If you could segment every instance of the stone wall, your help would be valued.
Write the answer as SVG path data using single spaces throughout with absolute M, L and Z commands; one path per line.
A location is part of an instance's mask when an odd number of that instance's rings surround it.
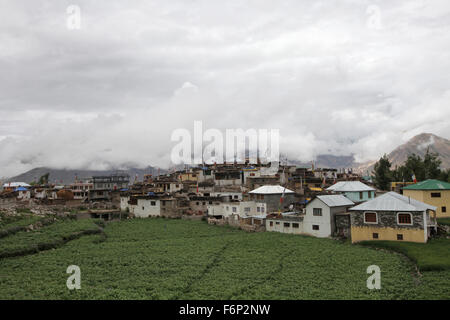
M 423 229 L 424 225 L 423 216 L 423 212 L 406 212 L 412 214 L 413 218 L 413 225 L 397 225 L 397 212 L 389 211 L 377 211 L 378 217 L 378 224 L 370 224 L 364 223 L 364 211 L 353 211 L 351 214 L 351 225 L 360 227 L 365 226 L 390 227 L 402 228 L 411 229 Z

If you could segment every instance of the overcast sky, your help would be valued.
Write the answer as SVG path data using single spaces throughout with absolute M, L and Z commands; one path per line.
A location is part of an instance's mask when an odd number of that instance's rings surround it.
M 288 152 L 292 159 L 307 161 L 319 154 L 355 155 L 358 161 L 373 160 L 420 132 L 430 132 L 450 139 L 450 0 L 365 1 L 361 0 L 263 0 L 215 1 L 211 0 L 115 1 L 84 1 L 0 0 L 0 176 L 11 176 L 38 166 L 99 169 L 125 164 L 170 166 L 170 152 L 175 143 L 170 141 L 172 130 L 179 128 L 193 129 L 194 120 L 202 120 L 205 128 L 244 128 L 280 129 L 282 151 Z M 80 29 L 68 29 L 67 20 L 74 16 L 66 12 L 69 5 L 77 5 L 81 10 Z

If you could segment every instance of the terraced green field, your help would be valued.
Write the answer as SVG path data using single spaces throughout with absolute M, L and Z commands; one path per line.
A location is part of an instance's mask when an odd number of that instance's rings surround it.
M 108 238 L 100 243 L 98 235 L 90 235 L 65 243 L 62 247 L 20 257 L 0 259 L 0 299 L 450 299 L 450 270 L 425 271 L 418 275 L 414 264 L 401 254 L 325 239 L 275 233 L 249 233 L 228 227 L 212 226 L 200 221 L 169 220 L 163 219 L 137 219 L 107 224 L 105 231 Z M 381 290 L 370 290 L 366 288 L 367 268 L 371 265 L 378 265 L 381 270 Z M 81 270 L 81 290 L 69 290 L 66 286 L 68 265 L 78 265 Z

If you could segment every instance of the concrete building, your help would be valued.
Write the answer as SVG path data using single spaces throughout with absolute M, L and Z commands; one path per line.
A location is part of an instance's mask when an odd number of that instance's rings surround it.
M 17 188 L 16 187 L 15 192 L 17 192 L 17 199 L 20 200 L 29 200 L 31 197 L 31 193 L 29 189 L 21 186 Z
M 93 185 L 92 189 L 89 190 L 88 197 L 89 201 L 107 200 L 111 200 L 111 191 L 118 191 L 129 186 L 130 179 L 128 174 L 122 174 L 118 173 L 107 176 L 96 176 L 92 177 L 92 181 Z
M 450 217 L 450 183 L 442 181 L 430 179 L 414 184 L 407 186 L 403 188 L 403 195 L 428 204 L 437 207 L 436 212 L 437 218 Z
M 394 192 L 388 192 L 374 199 L 368 201 L 349 209 L 351 212 L 351 238 L 353 243 L 368 240 L 381 240 L 404 241 L 426 243 L 428 239 L 435 230 L 437 226 L 436 221 L 436 207 L 399 194 Z
M 233 192 L 224 191 L 220 192 L 212 192 L 211 191 L 210 196 L 214 197 L 218 197 L 222 199 L 222 201 L 227 202 L 225 201 L 237 200 L 242 201 L 243 199 L 243 197 L 242 192 Z
M 356 203 L 366 201 L 375 198 L 375 193 L 376 189 L 369 186 L 359 181 L 341 181 L 336 183 L 325 190 L 335 193 L 345 195 L 347 198 Z
M 220 198 L 216 197 L 208 196 L 191 196 L 189 199 L 189 208 L 193 214 L 202 215 L 207 213 L 208 211 L 208 206 L 212 206 L 219 205 L 222 203 Z
M 303 221 L 304 217 L 298 214 L 294 213 L 284 213 L 279 217 L 267 217 L 265 222 L 266 224 L 266 231 L 271 232 L 276 232 L 292 234 L 304 234 L 303 226 Z
M 214 180 L 215 186 L 229 186 L 233 185 L 238 186 L 242 185 L 242 181 L 241 174 L 240 170 L 236 168 L 222 168 L 219 170 L 215 170 L 214 173 Z
M 226 218 L 232 215 L 235 215 L 240 217 L 255 216 L 266 212 L 265 206 L 257 203 L 253 201 L 236 201 L 235 200 L 231 201 L 212 205 L 208 205 L 207 208 L 208 216 L 219 218 Z
M 175 199 L 170 196 L 166 195 L 128 195 L 122 194 L 120 197 L 120 207 L 122 211 L 128 212 L 132 214 L 136 217 L 143 218 L 160 216 L 174 214 L 176 211 L 176 203 Z
M 346 233 L 345 227 L 345 223 L 337 223 L 336 218 L 341 215 L 345 215 L 348 223 L 347 224 L 347 231 L 350 227 L 350 218 L 347 212 L 350 207 L 354 206 L 354 203 L 346 197 L 342 195 L 319 195 L 306 205 L 306 213 L 303 222 L 303 233 L 322 238 L 329 237 L 333 235 L 343 235 Z
M 289 208 L 290 205 L 295 202 L 295 194 L 293 191 L 279 185 L 266 185 L 258 188 L 249 192 L 250 200 L 254 201 L 258 204 L 265 205 L 265 212 L 260 213 L 265 213 L 278 212 L 279 210 L 284 211 Z
M 87 182 L 77 181 L 69 186 L 71 191 L 74 195 L 74 199 L 79 200 L 85 199 L 89 197 L 89 191 L 93 189 L 94 185 L 92 182 Z

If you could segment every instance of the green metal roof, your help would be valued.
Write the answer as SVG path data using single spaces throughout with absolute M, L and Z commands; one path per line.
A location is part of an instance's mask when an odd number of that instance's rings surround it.
M 403 188 L 403 190 L 450 190 L 450 183 L 449 183 L 442 181 L 431 179 L 423 181 L 413 184 Z

